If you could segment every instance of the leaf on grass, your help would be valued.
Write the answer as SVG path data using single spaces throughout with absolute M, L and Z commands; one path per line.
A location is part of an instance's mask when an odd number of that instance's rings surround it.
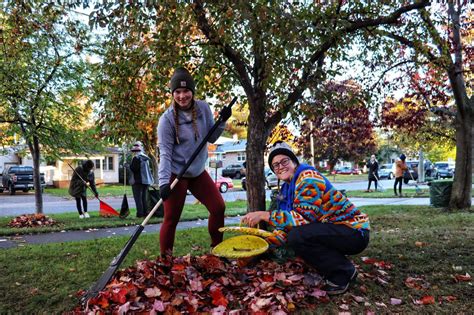
M 435 298 L 432 296 L 423 296 L 422 298 L 418 300 L 414 300 L 414 304 L 417 305 L 426 305 L 435 304 Z
M 377 260 L 373 258 L 366 257 L 362 257 L 362 262 L 364 262 L 366 264 L 373 265 L 379 268 L 384 269 L 390 269 L 394 266 L 389 262 L 386 262 L 381 260 Z
M 407 277 L 405 280 L 405 284 L 407 287 L 419 290 L 426 289 L 430 287 L 430 284 L 423 279 L 424 278 L 416 277 Z
M 381 302 L 375 302 L 375 305 L 381 307 L 387 308 L 387 305 L 385 303 Z
M 390 304 L 393 305 L 398 305 L 402 304 L 402 300 L 397 298 L 391 298 L 390 300 Z
M 456 301 L 457 299 L 457 297 L 450 295 L 448 296 L 441 296 L 441 298 L 439 298 L 443 301 L 450 302 Z
M 347 311 L 349 310 L 349 305 L 345 304 L 342 304 L 338 306 L 340 309 Z
M 424 247 L 429 245 L 428 243 L 424 242 L 416 241 L 415 244 L 415 246 L 420 247 Z
M 460 275 L 458 274 L 454 275 L 454 278 L 456 282 L 465 281 L 470 281 L 472 279 L 469 273 L 464 274 L 466 275 Z
M 358 302 L 356 303 L 361 303 L 365 302 L 365 298 L 360 296 L 352 295 L 351 295 L 354 301 Z

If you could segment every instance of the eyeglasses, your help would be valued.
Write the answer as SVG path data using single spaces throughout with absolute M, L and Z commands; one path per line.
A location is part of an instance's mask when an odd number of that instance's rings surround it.
M 283 159 L 279 162 L 273 163 L 272 166 L 274 170 L 281 168 L 279 167 L 284 167 L 288 166 L 289 163 L 291 159 L 289 158 L 285 158 Z

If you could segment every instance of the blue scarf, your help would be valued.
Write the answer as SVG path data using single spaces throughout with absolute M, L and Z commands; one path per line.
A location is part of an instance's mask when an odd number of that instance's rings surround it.
M 300 173 L 306 170 L 315 170 L 315 168 L 309 165 L 305 164 L 300 164 L 296 170 L 294 175 L 289 184 L 285 182 L 281 188 L 280 196 L 278 198 L 278 210 L 289 211 L 293 210 L 293 202 L 295 198 L 296 181 L 299 177 Z

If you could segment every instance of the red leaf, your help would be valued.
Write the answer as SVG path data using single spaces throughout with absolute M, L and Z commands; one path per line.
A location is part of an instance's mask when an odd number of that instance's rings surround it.
M 456 274 L 454 277 L 456 281 L 456 282 L 463 281 L 469 281 L 471 280 L 471 276 L 467 273 L 464 275 L 462 275 Z
M 228 301 L 222 293 L 220 289 L 221 288 L 213 288 L 215 289 L 211 289 L 212 304 L 213 304 L 217 306 L 223 305 L 221 306 L 226 306 L 228 305 Z

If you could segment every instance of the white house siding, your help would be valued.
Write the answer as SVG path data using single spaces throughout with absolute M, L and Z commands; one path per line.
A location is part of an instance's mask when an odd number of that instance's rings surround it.
M 15 154 L 11 148 L 7 148 L 5 153 L 7 154 L 3 155 L 0 155 L 0 174 L 3 173 L 4 170 L 6 166 L 14 164 L 15 165 L 19 164 L 19 159 L 17 155 Z

